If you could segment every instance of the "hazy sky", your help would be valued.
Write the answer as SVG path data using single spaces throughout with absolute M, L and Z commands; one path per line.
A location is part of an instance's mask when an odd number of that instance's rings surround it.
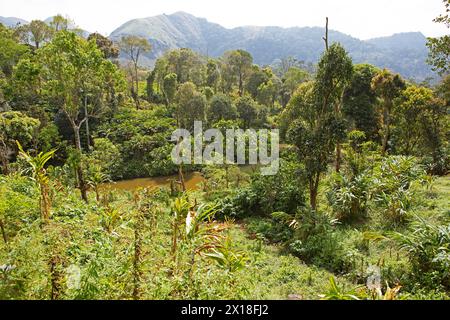
M 325 16 L 329 16 L 331 29 L 340 31 L 361 39 L 390 35 L 397 32 L 420 31 L 427 36 L 435 36 L 450 33 L 445 26 L 432 23 L 433 18 L 445 11 L 441 0 L 0 0 L 0 16 L 10 16 L 19 17 L 27 20 L 38 19 L 44 19 L 58 13 L 69 16 L 82 28 L 92 32 L 96 31 L 106 35 L 125 22 L 131 19 L 147 17 L 164 13 L 168 14 L 178 11 L 184 11 L 220 24 L 228 28 L 246 25 L 265 25 L 289 27 L 294 26 L 323 26 Z

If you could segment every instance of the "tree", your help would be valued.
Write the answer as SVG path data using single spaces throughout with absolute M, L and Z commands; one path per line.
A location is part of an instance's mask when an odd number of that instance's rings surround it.
M 178 114 L 177 119 L 179 119 L 179 124 L 184 128 L 191 130 L 193 127 L 195 121 L 204 121 L 205 116 L 206 104 L 206 99 L 202 94 L 198 92 L 195 85 L 190 82 L 186 82 L 181 85 L 177 93 L 176 101 L 177 101 Z
M 281 103 L 284 108 L 287 104 L 295 91 L 300 84 L 309 80 L 310 76 L 308 72 L 300 68 L 296 67 L 290 67 L 287 71 L 283 73 L 281 91 Z
M 251 95 L 253 99 L 257 99 L 258 93 L 258 88 L 263 84 L 267 83 L 270 79 L 272 75 L 271 71 L 266 69 L 262 69 L 255 65 L 255 66 L 252 67 L 252 72 L 248 78 L 245 87 L 247 91 Z
M 281 59 L 277 61 L 274 65 L 273 69 L 276 75 L 281 78 L 284 78 L 287 72 L 292 68 L 300 69 L 304 66 L 304 62 L 300 61 L 298 61 L 295 57 L 289 56 Z
M 217 90 L 218 84 L 220 80 L 220 73 L 219 69 L 218 64 L 215 60 L 211 59 L 209 59 L 207 63 L 206 80 L 206 85 L 211 88 L 213 88 L 214 92 L 218 91 Z
M 278 78 L 275 77 L 265 83 L 263 83 L 258 87 L 258 91 L 257 100 L 260 104 L 264 105 L 270 108 L 271 107 L 273 106 L 276 100 L 281 84 Z
M 166 105 L 169 106 L 174 100 L 177 89 L 177 83 L 178 85 L 177 79 L 177 75 L 174 73 L 170 73 L 164 77 L 163 88 L 164 96 L 166 101 Z
M 391 124 L 391 114 L 394 100 L 400 93 L 405 87 L 405 83 L 401 77 L 397 74 L 395 75 L 389 72 L 386 68 L 378 73 L 372 80 L 371 86 L 381 100 L 382 126 L 383 126 L 381 134 L 382 138 L 382 154 L 385 155 L 388 149 L 388 144 L 390 136 Z
M 228 96 L 221 94 L 216 94 L 211 100 L 209 108 L 207 114 L 208 121 L 210 125 L 211 125 L 220 120 L 232 120 L 236 119 L 237 115 L 236 107 L 233 104 L 231 100 Z
M 316 82 L 308 82 L 300 85 L 284 113 L 282 121 L 287 122 L 283 125 L 288 128 L 287 135 L 287 141 L 295 146 L 300 160 L 304 165 L 309 186 L 310 201 L 310 205 L 313 211 L 317 209 L 317 203 L 318 189 L 322 174 L 327 171 L 328 164 L 337 142 L 342 141 L 345 135 L 345 126 L 341 118 L 337 117 L 331 105 L 327 105 L 325 109 L 316 95 L 318 91 Z
M 320 113 L 324 113 L 330 108 L 334 111 L 335 117 L 339 118 L 342 117 L 341 112 L 343 101 L 344 93 L 352 78 L 353 74 L 353 66 L 352 61 L 343 47 L 339 43 L 334 43 L 326 50 L 318 64 L 318 69 L 315 84 L 315 97 L 317 106 L 322 109 Z M 339 172 L 341 161 L 341 150 L 340 141 L 336 141 L 336 156 L 335 160 L 336 168 L 336 172 Z
M 239 98 L 236 103 L 237 113 L 238 111 L 239 116 L 243 121 L 244 127 L 245 129 L 250 128 L 254 124 L 257 119 L 259 106 L 258 105 L 252 98 L 248 96 L 244 96 L 244 97 Z
M 43 66 L 42 76 L 44 81 L 44 86 L 48 94 L 68 120 L 74 136 L 75 147 L 78 153 L 82 154 L 82 148 L 80 136 L 80 128 L 91 117 L 98 116 L 106 111 L 106 103 L 112 91 L 120 91 L 123 86 L 123 78 L 113 63 L 105 59 L 102 53 L 97 47 L 94 41 L 87 41 L 79 37 L 75 33 L 64 31 L 57 33 L 53 41 L 38 51 L 37 59 Z M 88 201 L 87 188 L 81 163 L 76 168 L 79 186 L 83 200 Z
M 114 43 L 114 42 L 109 39 L 98 33 L 91 33 L 88 37 L 88 41 L 94 40 L 97 46 L 103 53 L 105 58 L 108 59 L 114 59 L 118 58 L 119 54 L 119 49 Z
M 349 122 L 352 129 L 364 132 L 367 139 L 374 141 L 377 141 L 379 138 L 378 134 L 379 130 L 379 119 L 376 107 L 377 98 L 375 93 L 372 89 L 371 84 L 374 77 L 380 70 L 373 66 L 368 64 L 355 65 L 352 81 L 346 89 L 344 95 L 342 113 Z
M 69 18 L 64 17 L 60 14 L 53 16 L 52 20 L 49 25 L 53 30 L 57 32 L 62 31 L 68 31 L 71 23 L 73 22 L 68 19 Z
M 244 82 L 245 78 L 249 75 L 253 63 L 253 59 L 250 53 L 246 51 L 242 50 L 236 50 L 230 51 L 225 53 L 224 57 L 227 70 L 230 73 L 231 79 L 237 79 L 238 85 L 238 90 L 239 96 L 242 96 L 244 92 Z
M 400 95 L 393 111 L 393 121 L 395 125 L 395 130 L 393 133 L 393 146 L 396 152 L 405 155 L 418 155 L 418 148 L 424 144 L 421 141 L 424 136 L 422 129 L 422 122 L 424 119 L 427 108 L 433 103 L 434 95 L 432 90 L 424 87 L 408 86 Z
M 195 85 L 199 86 L 203 84 L 205 79 L 205 68 L 203 58 L 197 53 L 190 49 L 186 48 L 180 48 L 182 49 L 172 50 L 167 52 L 164 56 L 164 58 L 167 62 L 167 67 L 166 72 L 171 73 L 176 73 L 179 83 L 189 82 L 193 82 Z
M 45 41 L 49 40 L 51 38 L 53 33 L 51 28 L 44 22 L 40 20 L 33 20 L 28 24 L 17 27 L 17 32 L 19 33 L 20 37 L 24 42 L 29 44 L 34 43 L 35 49 L 39 49 L 41 44 Z
M 9 78 L 12 74 L 13 68 L 16 63 L 28 52 L 28 47 L 19 43 L 17 38 L 14 34 L 13 31 L 7 28 L 0 24 L 0 70 L 5 76 Z
M 147 52 L 151 50 L 151 46 L 147 39 L 135 36 L 130 35 L 122 37 L 119 43 L 120 50 L 131 60 L 133 66 L 132 87 L 132 95 L 135 101 L 137 110 L 140 108 L 139 97 L 139 76 L 138 71 L 139 63 L 139 59 L 142 53 Z
M 39 120 L 31 118 L 20 112 L 14 111 L 9 111 L 0 113 L 0 160 L 1 170 L 3 174 L 9 174 L 9 157 L 17 154 L 17 146 L 16 141 L 19 141 L 22 145 L 27 146 L 31 143 L 40 124 Z
M 450 71 L 450 35 L 445 35 L 438 38 L 428 38 L 427 45 L 430 51 L 429 52 L 428 63 L 433 66 L 433 70 L 439 72 L 442 76 Z M 450 19 L 449 15 L 450 9 L 450 0 L 443 0 L 445 7 L 445 14 L 441 15 L 432 21 L 438 23 L 442 23 L 448 28 L 450 28 Z

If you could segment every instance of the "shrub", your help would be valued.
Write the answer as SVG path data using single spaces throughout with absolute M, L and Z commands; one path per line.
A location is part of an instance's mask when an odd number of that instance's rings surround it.
M 440 287 L 449 290 L 450 288 L 450 224 L 439 226 L 435 226 L 421 220 L 412 224 L 411 232 L 405 234 L 397 233 L 393 234 L 393 237 L 396 242 L 407 254 L 413 269 L 413 276 L 421 285 L 429 287 L 431 289 L 435 289 Z
M 344 221 L 351 221 L 360 218 L 365 218 L 367 214 L 367 204 L 369 197 L 370 178 L 365 174 L 361 174 L 352 179 L 350 179 L 341 174 L 336 174 L 334 177 L 331 190 L 327 193 L 328 200 L 334 212 L 339 220 Z
M 384 216 L 392 222 L 401 223 L 405 221 L 407 216 L 407 211 L 411 208 L 414 195 L 414 191 L 410 186 L 417 181 L 424 180 L 425 173 L 421 166 L 417 165 L 415 158 L 402 156 L 393 156 L 385 158 L 379 165 L 374 168 L 374 176 L 372 196 L 377 204 L 381 206 Z
M 244 188 L 238 189 L 233 194 L 222 201 L 222 207 L 221 214 L 228 215 L 239 217 L 243 217 L 255 214 L 266 215 L 280 211 L 293 214 L 300 208 L 305 207 L 305 196 L 304 198 L 305 183 L 303 177 L 304 173 L 301 166 L 294 162 L 286 159 L 280 159 L 280 169 L 277 175 L 269 176 L 264 176 L 258 173 L 254 174 L 251 178 L 250 184 Z

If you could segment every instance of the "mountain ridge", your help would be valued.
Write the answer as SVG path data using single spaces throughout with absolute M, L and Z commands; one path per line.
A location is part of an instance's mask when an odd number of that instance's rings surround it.
M 307 63 L 316 63 L 324 49 L 323 36 L 326 28 L 320 27 L 308 27 L 250 26 L 252 25 L 228 28 L 182 11 L 178 11 L 172 14 L 164 14 L 142 18 L 138 18 L 127 21 L 111 32 L 109 38 L 117 42 L 122 37 L 128 35 L 134 35 L 146 38 L 152 45 L 152 51 L 143 55 L 140 64 L 145 67 L 152 67 L 157 59 L 168 50 L 180 48 L 189 48 L 206 56 L 219 57 L 227 50 L 242 49 L 249 51 L 252 55 L 256 64 L 263 65 L 270 65 L 280 59 L 290 56 Z M 392 35 L 363 40 L 335 30 L 329 30 L 330 43 L 340 42 L 347 50 L 355 63 L 370 63 L 382 68 L 389 68 L 405 77 L 420 81 L 437 76 L 426 63 L 428 52 L 426 45 L 427 38 L 420 32 L 410 32 L 396 33 Z M 0 17 L 0 22 L 13 27 L 15 22 L 28 23 L 23 19 L 12 17 Z M 122 61 L 126 58 L 121 54 Z
M 152 66 L 155 60 L 168 50 L 187 47 L 204 55 L 216 57 L 221 56 L 226 50 L 243 49 L 249 51 L 253 56 L 256 64 L 269 65 L 278 59 L 291 56 L 303 61 L 313 63 L 317 62 L 324 49 L 323 36 L 326 28 L 318 27 L 291 27 L 287 28 L 276 26 L 243 26 L 231 28 L 227 28 L 203 18 L 198 18 L 188 13 L 180 11 L 169 15 L 165 14 L 130 20 L 120 26 L 109 35 L 111 39 L 117 41 L 123 36 L 130 35 L 136 35 L 148 39 L 153 47 L 152 52 L 145 54 L 141 62 L 143 66 Z M 329 37 L 332 42 L 341 42 L 356 63 L 370 63 L 382 68 L 388 68 L 416 81 L 422 81 L 435 75 L 426 63 L 428 53 L 426 45 L 426 38 L 421 32 L 414 32 L 396 33 L 391 36 L 362 40 L 335 30 L 329 30 Z

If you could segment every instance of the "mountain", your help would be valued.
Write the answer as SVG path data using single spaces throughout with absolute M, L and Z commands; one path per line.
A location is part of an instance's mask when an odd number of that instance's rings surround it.
M 14 17 L 4 17 L 0 16 L 0 23 L 6 26 L 11 27 L 15 27 L 18 25 L 25 25 L 29 23 L 29 22 L 23 19 Z M 69 25 L 69 29 L 78 29 L 81 35 L 86 38 L 91 34 L 87 31 L 79 28 L 72 22 L 70 22 Z M 53 20 L 53 16 L 51 16 L 44 20 L 45 23 L 48 24 Z
M 254 62 L 260 65 L 271 65 L 277 60 L 285 57 L 292 56 L 308 63 L 316 63 L 324 49 L 323 37 L 325 30 L 320 27 L 301 27 L 285 28 L 270 26 L 266 27 L 246 26 L 228 29 L 218 24 L 210 22 L 203 18 L 199 18 L 184 12 L 178 12 L 170 15 L 165 14 L 146 18 L 130 20 L 112 32 L 110 38 L 115 41 L 126 35 L 135 35 L 147 38 L 152 43 L 152 51 L 143 55 L 141 65 L 148 67 L 153 66 L 157 58 L 163 55 L 167 50 L 179 48 L 190 48 L 204 55 L 219 57 L 226 51 L 236 49 L 243 49 L 248 51 L 254 56 Z M 355 63 L 370 63 L 382 68 L 387 68 L 399 73 L 406 78 L 421 81 L 436 76 L 426 62 L 428 51 L 426 44 L 427 39 L 421 32 L 398 33 L 388 37 L 376 38 L 364 41 L 334 30 L 329 30 L 329 38 L 331 42 L 340 42 L 347 50 Z M 28 24 L 25 20 L 13 17 L 0 17 L 0 23 L 12 27 L 18 24 Z M 87 37 L 89 32 L 82 30 L 83 37 Z M 48 24 L 52 17 L 45 20 Z
M 8 27 L 14 27 L 18 25 L 19 24 L 28 24 L 28 21 L 19 18 L 13 17 L 1 17 L 0 15 L 0 23 Z
M 167 50 L 179 48 L 190 48 L 202 54 L 215 57 L 221 56 L 225 51 L 235 49 L 245 49 L 253 55 L 255 63 L 262 65 L 270 65 L 276 60 L 289 56 L 293 56 L 299 60 L 316 63 L 324 49 L 323 37 L 325 30 L 319 27 L 295 27 L 291 28 L 246 26 L 228 29 L 202 18 L 198 18 L 185 12 L 178 12 L 170 15 L 161 15 L 128 21 L 111 33 L 110 38 L 116 41 L 127 35 L 134 35 L 147 38 L 152 43 L 152 51 L 144 55 L 141 61 L 142 66 L 152 66 L 157 58 L 161 56 Z M 382 68 L 386 67 L 406 77 L 419 81 L 435 76 L 426 62 L 428 51 L 426 45 L 426 38 L 423 34 L 416 32 L 396 34 L 392 36 L 363 41 L 337 31 L 330 30 L 329 35 L 330 42 L 340 42 L 346 49 L 356 63 L 370 63 Z

